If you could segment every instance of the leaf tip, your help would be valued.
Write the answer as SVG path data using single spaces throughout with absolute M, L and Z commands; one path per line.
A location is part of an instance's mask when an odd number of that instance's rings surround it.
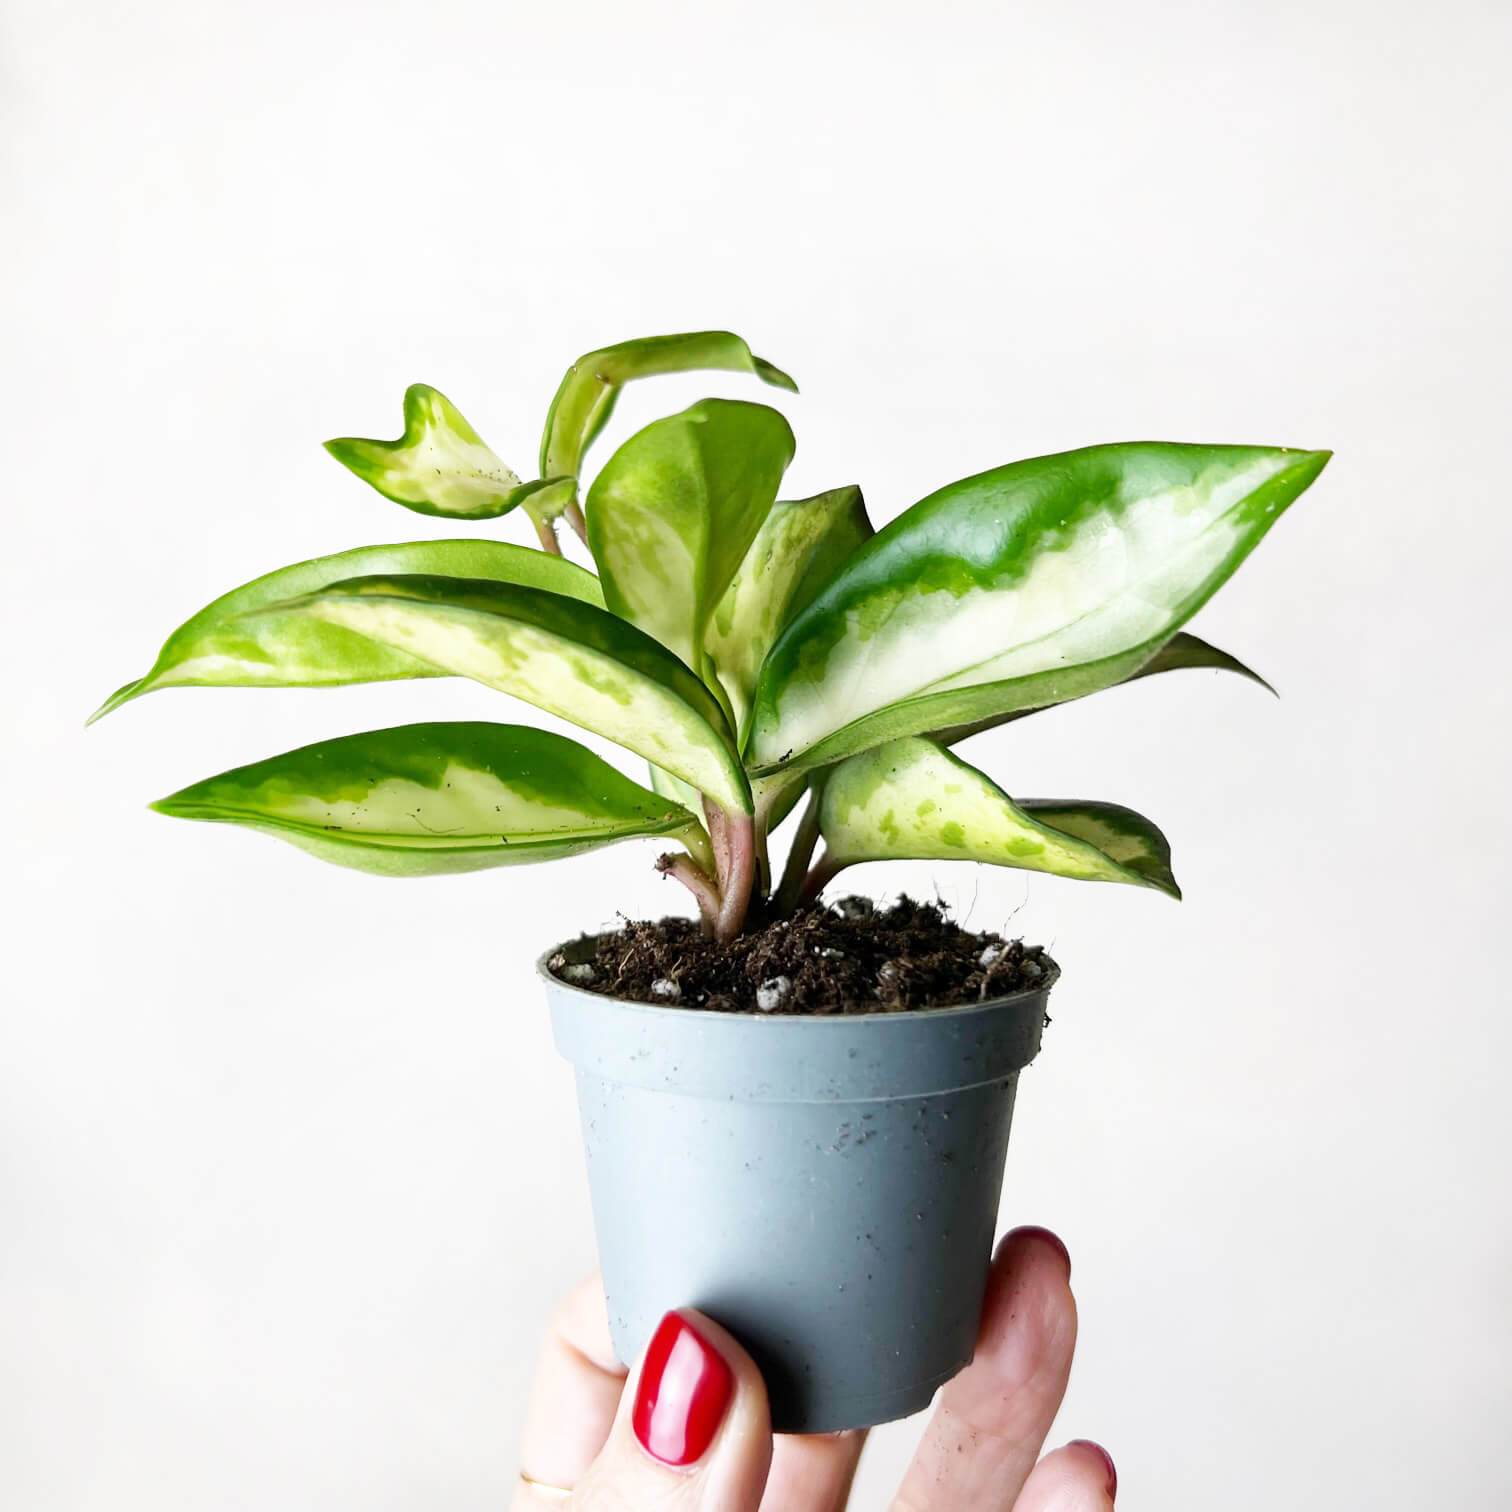
M 792 377 L 768 361 L 753 354 L 752 359 L 757 375 L 768 384 L 795 393 L 799 392 L 798 386 Z
M 115 691 L 86 719 L 84 728 L 88 728 L 125 703 L 129 701 L 141 691 L 144 679 L 135 679 Z
M 211 820 L 223 818 L 227 812 L 192 786 L 149 803 L 147 807 L 151 812 L 167 817 L 195 820 Z
M 1234 657 L 1231 662 L 1231 669 L 1270 693 L 1274 697 L 1279 698 L 1279 692 L 1271 682 L 1251 667 Z
M 1292 469 L 1303 478 L 1302 487 L 1306 488 L 1318 477 L 1334 456 L 1332 450 L 1322 450 L 1302 451 Z
M 322 443 L 323 449 L 336 460 L 359 476 L 363 476 L 362 467 L 366 459 L 363 449 L 364 443 L 360 438 L 348 437 L 329 438 Z

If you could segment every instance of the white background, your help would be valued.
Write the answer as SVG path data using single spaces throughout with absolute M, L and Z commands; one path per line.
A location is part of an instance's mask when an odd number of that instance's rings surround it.
M 1100 1437 L 1119 1461 L 1123 1509 L 1496 1507 L 1512 1497 L 1508 1054 L 1507 457 L 1509 16 L 1504 3 L 842 4 L 26 4 L 0 6 L 4 740 L 4 1017 L 0 1032 L 0 1502 L 20 1512 L 211 1508 L 480 1512 L 505 1505 L 534 1345 L 553 1299 L 594 1257 L 568 1071 L 554 1056 L 530 958 L 578 928 L 681 904 L 650 875 L 651 844 L 551 867 L 405 885 L 344 873 L 234 830 L 161 821 L 144 802 L 208 773 L 322 736 L 423 717 L 517 717 L 521 710 L 471 685 L 162 694 L 83 732 L 82 718 L 202 602 L 270 567 L 365 542 L 458 533 L 380 500 L 320 452 L 328 434 L 397 434 L 404 385 L 438 384 L 526 477 L 547 399 L 577 353 L 631 335 L 723 325 L 799 377 L 798 400 L 718 376 L 641 385 L 606 439 L 710 391 L 783 403 L 800 434 L 791 495 L 857 480 L 882 520 L 941 483 L 1021 455 L 1141 437 L 1334 447 L 1335 462 L 1195 626 L 1273 679 L 1283 699 L 1218 674 L 1178 674 L 1013 727 L 973 748 L 1013 792 L 1122 799 L 1165 826 L 1189 900 L 944 867 L 856 874 L 858 885 L 940 887 L 985 928 L 1007 921 L 1052 941 L 1066 969 L 1044 1055 L 1024 1079 L 1001 1221 L 1054 1224 L 1072 1245 L 1084 1336 L 1059 1434 Z M 856 1505 L 882 1507 L 918 1426 L 875 1434 Z

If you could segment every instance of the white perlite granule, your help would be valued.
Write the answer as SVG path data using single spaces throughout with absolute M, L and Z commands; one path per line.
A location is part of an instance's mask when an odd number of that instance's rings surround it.
M 681 989 L 678 982 L 669 978 L 661 978 L 652 982 L 650 990 L 652 996 L 660 1000 L 669 1002 L 680 1000 L 681 996 Z
M 786 975 L 780 975 L 759 983 L 756 992 L 756 1008 L 762 1012 L 774 1012 L 787 1000 L 791 992 L 791 981 Z

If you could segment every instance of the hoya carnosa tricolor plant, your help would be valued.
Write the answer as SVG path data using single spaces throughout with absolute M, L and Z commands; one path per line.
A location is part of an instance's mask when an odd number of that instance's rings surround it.
M 1099 446 L 1013 463 L 944 486 L 874 532 L 857 486 L 779 500 L 796 442 L 786 417 L 762 403 L 709 398 L 632 434 L 584 487 L 584 459 L 625 383 L 654 374 L 725 369 L 792 391 L 792 380 L 727 331 L 630 340 L 586 355 L 567 372 L 548 411 L 535 480 L 521 481 L 442 393 L 420 384 L 405 393 L 402 437 L 328 441 L 331 453 L 386 497 L 421 513 L 475 522 L 521 510 L 533 521 L 538 547 L 464 538 L 365 547 L 292 565 L 244 584 L 200 611 L 171 634 L 150 671 L 111 695 L 99 715 L 155 689 L 179 686 L 313 687 L 439 676 L 466 676 L 599 735 L 648 763 L 644 786 L 571 739 L 511 724 L 425 723 L 342 737 L 224 772 L 158 802 L 159 812 L 261 829 L 336 863 L 393 876 L 419 876 L 554 859 L 637 836 L 673 842 L 656 864 L 690 888 L 708 930 L 724 939 L 811 901 L 844 866 L 881 859 L 962 859 L 1178 893 L 1165 836 L 1145 817 L 1111 802 L 1012 796 L 955 750 L 973 734 L 1120 683 L 1187 666 L 1256 674 L 1183 628 L 1326 465 L 1327 451 L 1142 442 Z M 806 798 L 780 879 L 769 862 L 769 838 Z M 596 572 L 561 556 L 562 520 L 582 539 Z

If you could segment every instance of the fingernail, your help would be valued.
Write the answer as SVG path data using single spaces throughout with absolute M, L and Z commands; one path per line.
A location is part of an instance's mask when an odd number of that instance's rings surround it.
M 734 1374 L 725 1360 L 681 1314 L 672 1311 L 663 1318 L 650 1342 L 640 1376 L 632 1416 L 633 1431 L 644 1449 L 662 1463 L 682 1467 L 696 1462 L 707 1451 L 725 1415 L 734 1387 Z
M 1062 1261 L 1068 1282 L 1071 1274 L 1071 1260 L 1066 1244 L 1053 1232 L 1040 1226 L 1025 1226 L 1014 1230 L 1006 1236 L 999 1250 L 1011 1240 L 1029 1238 L 1041 1241 L 1053 1249 Z
M 1106 1480 L 1106 1492 L 1110 1500 L 1115 1499 L 1118 1482 L 1116 1468 L 1109 1452 L 1099 1444 L 1091 1440 L 1080 1439 L 1072 1441 L 1074 1446 L 1090 1450 L 1100 1458 L 1105 1468 Z

